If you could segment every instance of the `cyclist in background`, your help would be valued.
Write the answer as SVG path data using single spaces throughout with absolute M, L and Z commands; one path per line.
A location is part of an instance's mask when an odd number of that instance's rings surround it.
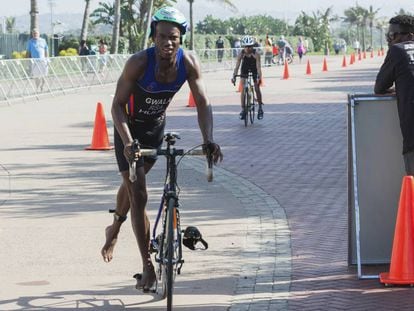
M 141 257 L 143 269 L 142 277 L 136 287 L 147 291 L 153 287 L 156 277 L 149 250 L 150 242 L 150 224 L 146 213 L 147 193 L 146 180 L 145 176 L 155 163 L 156 158 L 146 157 L 140 157 L 136 164 L 136 181 L 132 183 L 129 179 L 129 163 L 135 158 L 131 146 L 134 139 L 138 139 L 143 148 L 152 148 L 157 149 L 162 145 L 166 116 L 166 110 L 173 97 L 187 80 L 194 97 L 197 109 L 198 121 L 205 146 L 212 152 L 214 164 L 222 160 L 222 154 L 219 146 L 213 141 L 213 122 L 211 106 L 207 97 L 199 63 L 195 55 L 180 48 L 187 27 L 187 23 L 184 15 L 173 7 L 164 7 L 157 11 L 152 19 L 150 37 L 154 40 L 155 46 L 136 53 L 129 58 L 118 81 L 112 106 L 112 115 L 115 129 L 114 133 L 115 153 L 119 169 L 123 181 L 118 191 L 113 223 L 105 229 L 106 241 L 101 251 L 104 261 L 108 262 L 112 260 L 115 245 L 121 225 L 126 219 L 129 209 L 131 209 L 132 225 Z
M 249 36 L 242 37 L 241 46 L 244 48 L 238 56 L 232 79 L 231 80 L 234 85 L 235 79 L 241 64 L 241 83 L 244 84 L 244 82 L 247 77 L 249 72 L 251 72 L 253 76 L 254 85 L 257 98 L 257 101 L 259 105 L 258 114 L 258 119 L 263 119 L 262 96 L 260 88 L 260 79 L 262 76 L 261 67 L 261 63 L 260 54 L 254 49 L 255 41 L 253 37 Z M 240 114 L 240 119 L 244 119 L 246 117 L 243 109 L 244 89 L 241 94 L 241 104 L 242 110 Z

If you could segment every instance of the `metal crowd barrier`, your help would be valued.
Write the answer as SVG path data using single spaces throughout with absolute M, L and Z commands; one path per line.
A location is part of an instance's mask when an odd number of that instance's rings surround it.
M 0 60 L 0 103 L 6 103 L 10 104 L 13 100 L 29 98 L 33 97 L 38 99 L 42 96 L 61 94 L 71 90 L 109 84 L 116 82 L 130 54 L 109 54 L 107 55 L 73 56 L 62 57 L 62 56 L 43 59 L 20 59 Z M 200 60 L 202 71 L 207 72 L 223 70 L 233 70 L 236 62 L 237 56 L 241 49 L 203 49 L 196 52 Z
M 52 57 L 45 59 L 24 59 L 0 60 L 0 102 L 10 102 L 15 99 L 34 97 L 38 98 L 43 94 L 65 93 L 65 91 L 82 88 L 86 88 L 97 85 L 102 85 L 116 82 L 123 67 L 129 55 L 114 55 L 109 55 L 74 56 L 62 57 Z

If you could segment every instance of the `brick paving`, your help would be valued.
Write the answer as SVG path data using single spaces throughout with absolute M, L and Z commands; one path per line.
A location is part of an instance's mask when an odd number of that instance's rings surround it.
M 293 78 L 285 81 L 280 79 L 280 70 L 275 74 L 276 69 L 270 68 L 264 73 L 266 86 L 262 89 L 265 106 L 265 118 L 247 129 L 237 118 L 238 106 L 238 93 L 232 96 L 219 93 L 212 101 L 215 105 L 215 138 L 224 146 L 225 160 L 221 167 L 251 182 L 276 200 L 287 216 L 291 237 L 292 267 L 286 305 L 280 308 L 270 305 L 259 299 L 254 303 L 236 310 L 413 310 L 414 297 L 411 287 L 385 288 L 376 280 L 357 280 L 355 268 L 347 265 L 348 232 L 347 223 L 348 212 L 347 199 L 347 93 L 372 93 L 376 74 L 382 61 L 381 59 L 365 60 L 347 68 L 336 67 L 328 73 L 315 72 L 311 77 L 303 77 L 301 64 L 293 68 Z M 226 83 L 226 77 L 219 76 L 217 83 Z M 387 271 L 388 267 L 381 267 L 377 272 Z M 272 285 L 277 286 L 277 277 Z

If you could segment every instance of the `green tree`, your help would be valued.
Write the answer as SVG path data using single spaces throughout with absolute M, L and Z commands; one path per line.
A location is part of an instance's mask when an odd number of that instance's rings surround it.
M 190 49 L 193 50 L 194 50 L 194 31 L 193 12 L 193 6 L 194 0 L 187 0 L 189 3 L 190 21 L 190 33 L 191 31 L 190 40 Z M 215 1 L 220 2 L 223 4 L 227 5 L 234 10 L 236 10 L 236 6 L 233 4 L 231 0 L 209 0 L 211 1 Z
M 147 25 L 151 20 L 150 6 L 152 1 L 153 3 L 154 10 L 166 5 L 170 5 L 177 0 L 120 0 L 120 11 L 119 40 L 124 41 L 126 37 L 128 41 L 128 47 L 130 54 L 135 52 L 143 47 L 147 30 Z M 114 27 L 115 10 L 114 3 L 106 2 L 99 2 L 99 6 L 91 14 L 91 20 L 94 25 L 100 24 L 109 25 Z

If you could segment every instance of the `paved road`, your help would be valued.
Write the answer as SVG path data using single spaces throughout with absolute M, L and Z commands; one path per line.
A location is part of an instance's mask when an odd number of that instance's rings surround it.
M 265 84 L 264 88 L 265 118 L 247 129 L 237 117 L 239 111 L 238 94 L 229 82 L 230 72 L 207 73 L 205 78 L 215 115 L 215 139 L 223 145 L 225 160 L 216 171 L 215 183 L 205 182 L 203 161 L 191 158 L 184 161 L 180 175 L 184 224 L 198 226 L 211 245 L 207 252 L 185 252 L 186 263 L 177 281 L 176 310 L 381 310 L 410 310 L 413 299 L 409 288 L 385 289 L 376 280 L 366 281 L 356 280 L 354 268 L 347 267 L 346 94 L 357 92 L 371 92 L 376 73 L 383 59 L 378 57 L 365 59 L 345 68 L 341 67 L 342 57 L 328 57 L 328 72 L 322 72 L 322 58 L 311 58 L 312 75 L 305 75 L 307 58 L 303 63 L 290 66 L 290 78 L 282 81 L 283 67 L 264 68 Z M 156 295 L 143 294 L 134 290 L 132 275 L 141 270 L 130 224 L 126 223 L 122 230 L 114 261 L 109 264 L 102 262 L 99 253 L 103 240 L 103 229 L 112 220 L 107 210 L 112 208 L 119 179 L 112 152 L 98 152 L 82 150 L 90 143 L 97 101 L 104 103 L 110 135 L 113 129 L 109 114 L 113 86 L 0 107 L 1 145 L 0 166 L 0 250 L 1 275 L 0 310 L 164 310 L 165 301 L 160 301 Z M 182 133 L 182 146 L 192 146 L 200 141 L 194 108 L 187 108 L 188 92 L 186 86 L 169 109 L 168 128 Z M 165 164 L 160 160 L 149 176 L 150 203 L 149 208 L 151 219 L 155 216 Z

